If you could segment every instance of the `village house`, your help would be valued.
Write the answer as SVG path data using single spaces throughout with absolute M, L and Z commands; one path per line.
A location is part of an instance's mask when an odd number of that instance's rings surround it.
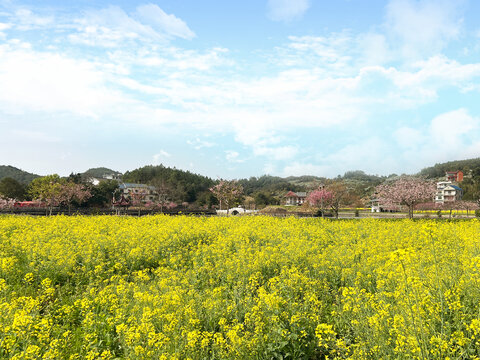
M 303 204 L 306 200 L 307 194 L 306 192 L 296 192 L 290 191 L 285 195 L 286 201 L 286 205 L 290 205 L 294 206 L 294 205 L 298 206 Z
M 154 186 L 150 186 L 145 184 L 125 183 L 121 183 L 119 186 L 120 192 L 125 198 L 138 200 L 144 202 L 152 202 L 158 200 L 158 195 Z
M 462 171 L 446 171 L 445 178 L 448 183 L 448 181 L 453 182 L 461 182 L 463 181 L 463 177 L 464 175 Z
M 463 194 L 463 190 L 459 187 L 455 185 L 450 181 L 437 182 L 437 191 L 435 195 L 435 199 L 434 200 L 436 204 L 441 204 L 458 201 L 462 199 Z
M 98 186 L 102 180 L 115 180 L 120 181 L 121 179 L 121 173 L 112 173 L 110 174 L 103 174 L 101 178 L 95 177 L 90 177 L 86 180 L 90 183 L 95 186 Z

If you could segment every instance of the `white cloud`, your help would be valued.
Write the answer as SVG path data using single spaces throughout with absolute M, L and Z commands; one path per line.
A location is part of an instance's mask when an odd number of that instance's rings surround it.
M 228 162 L 233 163 L 241 163 L 245 162 L 245 160 L 239 158 L 240 154 L 236 151 L 232 150 L 226 150 L 225 152 L 226 156 L 225 157 Z
M 219 64 L 225 64 L 229 72 L 228 54 L 223 49 L 206 51 L 205 66 L 174 69 L 177 62 L 192 63 L 199 52 L 167 47 L 156 53 L 146 49 L 133 56 L 121 50 L 90 61 L 68 57 L 61 53 L 37 52 L 29 48 L 28 44 L 18 42 L 0 47 L 0 81 L 11 90 L 0 94 L 0 106 L 10 112 L 21 111 L 69 112 L 99 118 L 108 118 L 110 122 L 136 123 L 146 129 L 157 129 L 166 124 L 176 128 L 186 126 L 213 134 L 224 133 L 233 134 L 238 143 L 250 147 L 254 155 L 263 157 L 270 161 L 285 161 L 295 159 L 301 151 L 295 140 L 286 140 L 292 130 L 316 129 L 337 127 L 341 131 L 348 131 L 350 125 L 366 122 L 371 115 L 398 109 L 411 109 L 436 99 L 439 90 L 451 87 L 464 88 L 469 84 L 474 84 L 480 75 L 480 64 L 462 64 L 442 56 L 435 56 L 400 70 L 394 67 L 378 66 L 347 66 L 330 71 L 314 63 L 308 63 L 285 70 L 281 67 L 275 68 L 269 76 L 260 77 L 248 76 L 226 77 Z M 293 38 L 284 48 L 301 55 L 307 52 L 314 53 L 332 63 L 353 57 L 348 52 L 350 41 L 346 34 L 330 37 L 337 50 L 331 52 L 327 45 L 330 40 L 313 38 Z M 155 76 L 137 77 L 134 69 L 143 61 L 154 57 L 159 61 L 154 64 L 141 69 Z M 196 148 L 213 146 L 209 141 L 197 139 L 188 143 Z
M 295 162 L 288 165 L 283 168 L 282 176 L 295 176 L 310 175 L 325 176 L 329 174 L 331 170 L 328 166 L 316 165 L 317 164 L 299 163 Z
M 253 150 L 256 156 L 264 156 L 271 160 L 281 161 L 288 160 L 295 158 L 298 153 L 298 148 L 295 146 L 280 146 L 274 147 L 258 146 L 254 146 Z
M 164 150 L 160 150 L 157 154 L 153 155 L 153 163 L 157 165 L 163 162 L 161 161 L 170 158 L 172 155 Z
M 417 129 L 405 127 L 400 128 L 396 131 L 394 136 L 401 146 L 401 150 L 396 155 L 400 160 L 399 162 L 408 165 L 403 165 L 405 172 L 407 167 L 410 172 L 418 171 L 427 164 L 439 163 L 454 160 L 477 157 L 480 149 L 480 118 L 470 115 L 466 109 L 461 108 L 456 110 L 451 111 L 437 115 L 425 126 L 421 126 Z
M 462 26 L 452 4 L 449 15 L 441 9 L 432 10 L 430 19 L 424 24 L 429 28 L 416 39 L 405 23 L 413 10 L 420 12 L 412 17 L 413 28 L 418 30 L 420 19 L 427 16 L 433 1 L 408 1 L 392 0 L 387 7 L 387 33 L 373 32 L 356 35 L 346 31 L 319 36 L 292 36 L 286 45 L 261 53 L 270 59 L 269 71 L 259 75 L 243 68 L 225 48 L 190 50 L 169 45 L 168 38 L 192 39 L 195 35 L 182 20 L 166 13 L 155 4 L 143 5 L 128 13 L 116 6 L 87 13 L 73 24 L 62 24 L 63 28 L 73 42 L 110 47 L 89 53 L 72 48 L 63 50 L 60 46 L 48 51 L 37 51 L 39 47 L 19 40 L 0 45 L 0 111 L 32 115 L 30 111 L 48 113 L 53 118 L 62 119 L 73 114 L 80 119 L 93 118 L 118 126 L 129 125 L 149 131 L 158 131 L 163 125 L 179 131 L 183 128 L 202 130 L 199 134 L 220 134 L 233 137 L 237 143 L 249 147 L 252 153 L 268 163 L 272 171 L 281 167 L 279 163 L 289 161 L 285 170 L 298 174 L 309 169 L 321 175 L 358 167 L 357 162 L 363 162 L 373 169 L 391 169 L 395 165 L 390 158 L 373 157 L 362 143 L 343 147 L 331 155 L 316 159 L 313 164 L 294 162 L 302 152 L 301 137 L 305 132 L 328 128 L 347 133 L 376 117 L 400 109 L 413 109 L 436 100 L 442 90 L 479 91 L 480 63 L 464 64 L 441 55 L 430 55 L 446 47 L 448 41 L 458 36 Z M 421 130 L 406 126 L 395 131 L 393 138 L 402 148 L 403 156 L 419 148 L 422 137 Z M 461 111 L 433 120 L 430 137 L 442 137 L 443 122 L 454 118 L 469 123 L 469 114 Z M 307 2 L 284 2 L 276 2 L 277 8 L 297 17 L 309 7 Z M 395 37 L 402 41 L 402 51 L 421 54 L 420 60 L 395 63 L 398 54 L 393 46 Z M 197 150 L 216 145 L 209 139 L 197 138 L 186 142 Z M 384 155 L 390 148 L 376 138 L 370 141 Z M 229 150 L 224 156 L 230 161 L 239 161 L 239 151 Z M 36 26 L 51 26 L 50 20 L 28 20 Z M 464 139 L 469 135 L 463 132 L 453 137 Z M 155 161 L 169 157 L 159 152 Z M 31 12 L 23 11 L 24 18 L 33 17 Z M 471 152 L 478 147 L 468 145 Z M 122 44 L 135 46 L 126 49 Z
M 25 8 L 22 8 L 15 11 L 15 27 L 20 30 L 26 30 L 39 29 L 48 26 L 53 25 L 55 19 L 53 15 L 48 16 L 44 16 L 38 15 L 34 13 L 29 9 Z
M 164 150 L 160 150 L 157 154 L 153 155 L 152 160 L 153 164 L 155 165 L 159 165 L 165 162 L 167 159 L 172 157 L 172 154 L 169 153 Z
M 0 23 L 0 32 L 6 30 L 10 29 L 12 26 L 11 24 L 7 23 Z
M 202 140 L 198 137 L 193 140 L 187 140 L 187 144 L 191 145 L 192 146 L 197 150 L 199 150 L 203 148 L 209 148 L 215 146 L 215 143 L 210 141 Z
M 275 174 L 277 173 L 275 164 L 271 163 L 267 163 L 264 165 L 263 172 L 263 173 L 268 175 Z
M 388 142 L 377 136 L 372 136 L 355 143 L 351 143 L 332 151 L 327 154 L 319 154 L 310 162 L 306 162 L 290 163 L 283 168 L 282 175 L 286 176 L 291 175 L 312 175 L 330 177 L 341 175 L 347 171 L 356 169 L 363 170 L 367 170 L 372 173 L 385 174 L 395 172 L 399 166 L 399 162 L 398 155 L 391 152 Z
M 356 39 L 347 31 L 337 33 L 332 33 L 327 36 L 289 36 L 289 43 L 282 47 L 277 48 L 278 54 L 271 60 L 277 64 L 293 67 L 315 67 L 316 71 L 321 71 L 325 74 L 332 72 L 339 74 L 345 73 L 352 65 L 352 60 L 357 57 L 352 50 L 355 46 Z
M 394 133 L 394 137 L 397 142 L 402 148 L 407 149 L 413 149 L 426 140 L 426 137 L 419 130 L 408 127 L 402 127 L 397 129 Z
M 139 6 L 133 14 L 129 15 L 118 6 L 111 6 L 100 10 L 87 12 L 83 18 L 76 19 L 75 23 L 77 31 L 69 36 L 71 42 L 94 46 L 114 47 L 129 41 L 146 41 L 161 42 L 173 38 L 178 37 L 186 39 L 191 39 L 196 36 L 193 31 L 189 29 L 186 23 L 172 14 L 166 14 L 159 6 L 152 4 Z
M 119 104 L 126 99 L 106 87 L 106 76 L 97 70 L 93 64 L 85 61 L 72 59 L 58 54 L 46 52 L 37 52 L 29 49 L 22 44 L 0 46 L 0 84 L 4 90 L 0 91 L 0 108 L 11 113 L 21 113 L 30 111 L 61 112 L 66 112 L 95 117 L 106 110 L 114 104 Z
M 448 151 L 454 151 L 463 144 L 469 143 L 464 137 L 465 135 L 472 134 L 479 134 L 477 137 L 480 141 L 480 134 L 478 131 L 480 124 L 480 118 L 475 118 L 470 115 L 466 109 L 459 109 L 439 115 L 432 120 L 430 128 L 431 141 L 443 149 L 448 149 Z
M 371 32 L 364 34 L 360 34 L 357 39 L 358 48 L 361 55 L 359 59 L 359 63 L 363 66 L 382 65 L 392 60 L 393 57 L 388 40 L 384 34 Z
M 408 58 L 414 58 L 420 55 L 436 53 L 441 50 L 447 45 L 449 41 L 458 37 L 462 28 L 462 20 L 459 15 L 459 10 L 462 5 L 463 1 L 451 0 L 390 0 L 386 8 L 386 24 L 389 34 L 396 40 L 400 41 L 401 52 Z
M 195 37 L 195 33 L 190 29 L 184 21 L 171 14 L 166 14 L 158 5 L 152 4 L 148 4 L 137 7 L 136 12 L 141 20 L 152 27 L 152 28 L 169 35 L 173 37 L 179 37 L 185 39 L 191 39 Z
M 269 9 L 267 14 L 269 18 L 275 21 L 289 21 L 300 18 L 307 11 L 310 6 L 310 0 L 268 0 L 267 8 Z
M 22 141 L 30 141 L 38 143 L 57 143 L 61 142 L 61 138 L 52 135 L 41 131 L 21 130 L 15 129 L 11 131 L 13 136 L 18 139 L 22 139 Z

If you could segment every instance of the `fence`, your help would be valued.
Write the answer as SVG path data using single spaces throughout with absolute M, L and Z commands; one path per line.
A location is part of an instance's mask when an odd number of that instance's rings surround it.
M 69 210 L 64 208 L 53 208 L 50 215 L 117 215 L 140 216 L 159 214 L 172 215 L 202 215 L 207 216 L 216 215 L 215 210 L 189 210 L 191 209 L 183 210 L 175 210 L 171 211 L 167 210 L 164 211 L 148 209 L 123 209 L 101 208 L 78 208 Z M 0 214 L 10 214 L 36 216 L 45 216 L 50 214 L 50 210 L 46 208 L 12 208 L 10 209 L 1 209 Z

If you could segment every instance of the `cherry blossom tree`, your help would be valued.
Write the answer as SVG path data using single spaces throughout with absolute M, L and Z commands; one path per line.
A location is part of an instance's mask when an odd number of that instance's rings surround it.
M 322 187 L 320 187 L 316 190 L 310 192 L 305 201 L 312 206 L 317 207 L 321 212 L 323 218 L 324 214 L 326 208 L 331 207 L 334 201 L 334 193 Z
M 352 190 L 348 187 L 342 182 L 333 182 L 326 187 L 326 190 L 332 194 L 332 198 L 329 203 L 331 209 L 335 215 L 336 219 L 338 217 L 340 207 L 353 203 L 358 201 L 358 197 L 353 194 Z
M 480 208 L 480 204 L 476 202 L 472 201 L 467 201 L 461 200 L 460 202 L 459 200 L 460 206 L 460 208 L 467 211 L 467 217 L 469 216 L 469 212 L 470 210 L 474 211 Z
M 227 213 L 228 215 L 228 210 L 237 198 L 239 198 L 243 193 L 243 187 L 234 180 L 230 181 L 222 180 L 216 185 L 209 189 L 217 198 L 220 204 L 220 211 L 222 208 L 222 204 L 225 204 L 227 207 Z
M 420 178 L 404 176 L 392 183 L 379 185 L 376 189 L 377 196 L 382 206 L 397 206 L 399 205 L 408 207 L 408 214 L 409 218 L 413 218 L 413 212 L 415 205 L 416 205 L 424 201 L 431 201 L 435 195 L 436 189 L 435 183 L 424 180 Z
M 74 202 L 81 204 L 87 201 L 92 195 L 90 191 L 83 185 L 72 182 L 65 182 L 60 185 L 60 190 L 58 195 L 59 203 L 68 207 L 68 213 L 71 214 L 71 207 Z
M 160 209 L 161 212 L 163 212 L 163 209 L 168 206 L 174 193 L 174 189 L 169 185 L 162 179 L 153 179 L 152 184 L 155 188 L 158 199 L 159 200 L 155 202 L 155 207 Z
M 9 209 L 13 208 L 15 203 L 15 200 L 7 198 L 0 197 L 0 210 Z

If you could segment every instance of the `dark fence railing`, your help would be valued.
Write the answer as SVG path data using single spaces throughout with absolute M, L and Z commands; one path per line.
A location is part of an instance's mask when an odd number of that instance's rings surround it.
M 193 215 L 202 216 L 200 215 L 209 216 L 216 215 L 215 210 L 192 209 L 178 210 L 179 209 L 171 210 L 166 210 L 162 211 L 158 209 L 123 209 L 101 208 L 73 208 L 69 210 L 65 208 L 53 208 L 51 211 L 47 208 L 11 208 L 9 209 L 1 209 L 0 214 L 11 214 L 37 216 L 56 215 L 119 215 L 142 216 L 158 214 L 173 215 Z

